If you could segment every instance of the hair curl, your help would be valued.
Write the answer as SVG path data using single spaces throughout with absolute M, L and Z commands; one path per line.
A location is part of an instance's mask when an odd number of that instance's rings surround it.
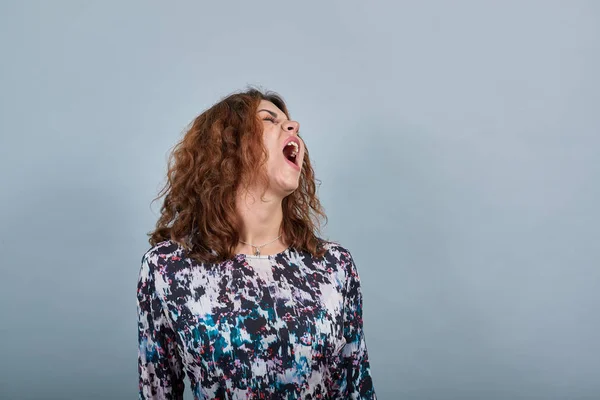
M 169 155 L 167 181 L 153 202 L 164 196 L 161 212 L 154 231 L 148 233 L 149 243 L 153 246 L 162 241 L 171 240 L 180 244 L 187 250 L 188 256 L 202 262 L 221 262 L 234 256 L 236 247 L 240 240 L 239 229 L 241 221 L 236 209 L 236 191 L 253 183 L 269 184 L 265 166 L 268 155 L 262 140 L 263 125 L 256 113 L 261 100 L 271 101 L 289 117 L 288 109 L 282 97 L 273 92 L 265 92 L 252 88 L 245 91 L 229 95 L 195 118 L 181 140 Z M 314 256 L 324 256 L 323 240 L 318 237 L 322 220 L 327 218 L 316 194 L 315 175 L 309 159 L 308 149 L 306 149 L 298 188 L 282 200 L 283 211 L 282 236 L 289 246 L 310 252 Z

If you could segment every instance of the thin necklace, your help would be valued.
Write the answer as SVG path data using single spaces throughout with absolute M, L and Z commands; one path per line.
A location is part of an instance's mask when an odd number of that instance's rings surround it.
M 239 242 L 250 246 L 254 248 L 255 250 L 254 256 L 260 256 L 260 249 L 265 246 L 274 242 L 279 239 L 282 235 L 281 235 L 272 241 L 267 243 L 260 246 L 256 246 L 252 244 L 239 240 Z

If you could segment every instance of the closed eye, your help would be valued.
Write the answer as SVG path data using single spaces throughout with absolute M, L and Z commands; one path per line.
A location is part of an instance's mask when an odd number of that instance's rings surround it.
M 257 110 L 260 112 L 265 112 L 269 115 L 263 117 L 262 119 L 265 120 L 269 121 L 275 124 L 276 122 L 277 124 L 277 114 L 272 111 L 266 109 Z

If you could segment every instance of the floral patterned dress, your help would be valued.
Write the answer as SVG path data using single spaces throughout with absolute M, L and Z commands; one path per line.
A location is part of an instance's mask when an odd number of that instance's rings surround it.
M 186 256 L 183 247 L 172 241 L 164 241 L 151 248 L 143 256 L 137 287 L 139 399 L 183 399 L 184 375 L 188 375 L 194 399 L 376 399 L 363 329 L 360 279 L 350 252 L 337 243 L 325 242 L 326 254 L 320 258 L 312 257 L 309 253 L 289 248 L 275 255 L 255 256 L 239 254 L 222 263 L 200 263 Z

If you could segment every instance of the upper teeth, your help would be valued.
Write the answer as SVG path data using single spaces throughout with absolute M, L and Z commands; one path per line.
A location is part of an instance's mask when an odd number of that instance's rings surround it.
M 290 141 L 286 146 L 286 147 L 291 145 L 295 147 L 294 148 L 291 154 L 292 156 L 296 156 L 299 148 L 297 143 L 293 141 Z

